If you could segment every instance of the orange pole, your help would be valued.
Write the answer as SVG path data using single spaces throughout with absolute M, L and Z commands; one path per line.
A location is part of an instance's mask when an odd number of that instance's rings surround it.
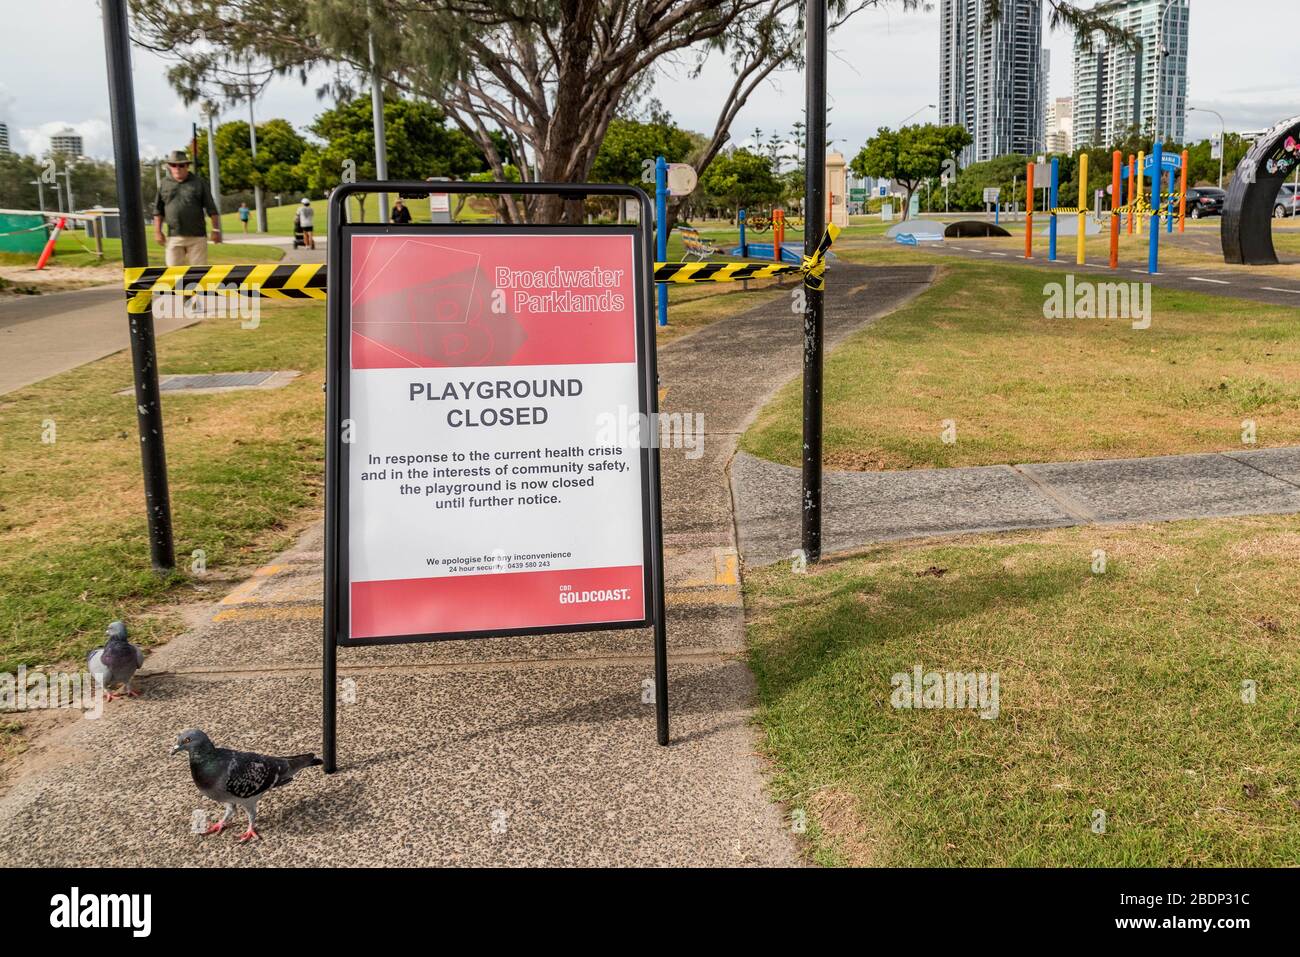
M 1026 214 L 1025 237 L 1025 259 L 1032 259 L 1033 229 L 1034 192 L 1034 174 L 1035 164 L 1031 161 L 1027 164 L 1026 185 Z
M 1130 236 L 1134 231 L 1134 223 L 1135 211 L 1133 207 L 1135 195 L 1135 158 L 1133 154 L 1129 154 L 1128 185 L 1128 195 L 1127 204 L 1129 208 L 1127 220 L 1127 231 Z
M 1185 149 L 1181 154 L 1180 192 L 1179 203 L 1179 232 L 1183 233 L 1185 226 L 1186 201 L 1187 181 L 1187 172 L 1189 160 L 1189 152 Z
M 1114 210 L 1121 204 L 1123 187 L 1122 166 L 1122 153 L 1116 149 L 1112 156 L 1112 193 L 1111 200 L 1112 206 L 1110 256 L 1109 268 L 1118 269 L 1119 238 L 1120 226 L 1119 213 Z
M 43 251 L 38 260 L 36 267 L 37 270 L 42 270 L 46 265 L 53 254 L 55 245 L 64 226 L 66 221 L 64 217 L 60 217 L 57 221 L 54 229 L 51 234 Z
M 781 250 L 784 237 L 784 211 L 776 208 L 773 212 L 774 258 L 774 262 L 781 262 Z

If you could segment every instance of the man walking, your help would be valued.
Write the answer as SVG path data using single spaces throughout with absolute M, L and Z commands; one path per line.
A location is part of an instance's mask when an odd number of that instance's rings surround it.
M 295 225 L 301 230 L 304 245 L 308 248 L 315 250 L 314 235 L 314 211 L 308 197 L 303 197 L 295 217 Z
M 173 150 L 166 160 L 170 176 L 162 181 L 155 204 L 154 217 L 155 240 L 165 247 L 167 266 L 207 265 L 207 240 L 204 221 L 205 214 L 211 217 L 213 242 L 221 242 L 220 217 L 207 181 L 191 173 L 189 157 L 185 150 Z M 164 221 L 167 227 L 167 237 L 163 232 Z

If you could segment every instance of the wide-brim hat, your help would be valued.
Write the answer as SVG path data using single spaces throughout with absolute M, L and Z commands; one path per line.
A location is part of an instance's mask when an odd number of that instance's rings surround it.
M 170 151 L 165 161 L 170 165 L 187 164 L 191 162 L 186 150 L 182 149 Z

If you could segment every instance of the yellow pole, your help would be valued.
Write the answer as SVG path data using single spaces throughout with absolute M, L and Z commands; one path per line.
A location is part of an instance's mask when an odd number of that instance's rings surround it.
M 1144 151 L 1139 151 L 1137 155 L 1136 168 L 1137 184 L 1137 188 L 1135 196 L 1135 201 L 1137 208 L 1142 205 L 1145 192 L 1145 182 L 1143 170 L 1145 159 L 1145 155 Z M 1136 232 L 1139 237 L 1142 233 L 1144 216 L 1139 214 L 1137 218 Z
M 1084 151 L 1080 153 L 1079 162 L 1079 203 L 1077 247 L 1076 263 L 1081 265 L 1085 264 L 1085 244 L 1086 234 L 1088 154 Z

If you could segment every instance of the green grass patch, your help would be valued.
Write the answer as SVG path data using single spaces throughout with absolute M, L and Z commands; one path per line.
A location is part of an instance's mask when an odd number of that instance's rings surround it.
M 286 544 L 289 526 L 319 504 L 322 460 L 324 309 L 319 305 L 264 304 L 259 329 L 243 330 L 237 320 L 209 320 L 158 339 L 160 373 L 298 369 L 304 374 L 284 389 L 205 395 L 163 395 L 178 573 L 164 580 L 150 570 L 134 399 L 116 392 L 133 384 L 129 351 L 118 354 L 0 397 L 0 605 L 0 671 L 78 657 L 101 640 L 105 625 L 114 618 L 133 619 L 133 633 L 147 641 L 165 629 L 162 621 L 134 618 L 151 603 L 184 593 L 194 550 L 204 551 L 209 573 L 229 573 L 256 562 Z M 52 421 L 55 442 L 43 442 Z
M 787 563 L 747 572 L 745 585 L 752 667 L 757 678 L 764 749 L 774 764 L 773 794 L 809 817 L 810 851 L 822 863 L 940 866 L 1290 866 L 1300 854 L 1300 729 L 1292 691 L 1300 680 L 1300 620 L 1293 597 L 1300 584 L 1300 517 L 1286 516 L 1124 528 L 1085 528 L 917 545 L 891 545 L 794 574 Z M 910 674 L 917 665 L 924 672 L 998 673 L 998 717 L 984 720 L 976 710 L 894 708 L 892 676 Z M 1257 682 L 1255 703 L 1243 702 L 1244 681 Z M 1092 572 L 1098 548 L 1108 557 L 1103 575 Z M 1105 834 L 1093 831 L 1094 813 L 1105 811 Z
M 1137 330 L 1125 319 L 1044 319 L 1044 285 L 1064 281 L 1064 274 L 1029 268 L 950 262 L 936 285 L 910 304 L 850 338 L 827 358 L 825 377 L 825 458 L 830 468 L 863 470 L 1129 457 L 1242 448 L 1243 420 L 1254 420 L 1258 446 L 1300 444 L 1300 354 L 1294 310 L 1204 294 L 1153 288 L 1151 327 Z M 797 380 L 783 388 L 740 441 L 746 452 L 794 466 L 801 461 L 801 387 Z M 956 443 L 945 444 L 941 437 L 946 419 L 956 423 Z M 1108 277 L 1085 275 L 1079 280 L 1110 281 Z
M 120 265 L 122 258 L 120 239 L 104 239 L 104 258 L 97 256 L 94 240 L 83 233 L 65 230 L 58 239 L 50 265 L 64 267 L 82 267 L 102 265 Z M 284 255 L 280 247 L 232 242 L 209 246 L 209 259 L 213 262 L 231 262 L 238 263 L 278 261 Z M 0 253 L 0 265 L 11 266 L 35 265 L 40 254 Z M 150 236 L 147 245 L 150 265 L 165 265 L 165 250 L 153 242 Z

